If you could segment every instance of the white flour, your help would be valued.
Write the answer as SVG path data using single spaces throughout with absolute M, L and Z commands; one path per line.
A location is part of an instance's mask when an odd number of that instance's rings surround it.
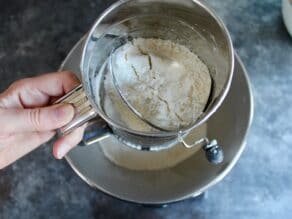
M 129 43 L 118 49 L 115 54 L 114 64 L 118 71 L 116 75 L 121 87 L 126 93 L 128 99 L 141 113 L 145 114 L 150 121 L 158 121 L 160 127 L 177 127 L 191 123 L 202 113 L 208 99 L 211 87 L 211 80 L 207 66 L 193 53 L 189 51 L 186 47 L 165 40 L 151 39 L 135 39 L 133 44 Z M 189 157 L 196 152 L 198 148 L 187 149 L 179 143 L 172 148 L 157 152 L 139 151 L 123 145 L 114 138 L 109 138 L 99 143 L 106 157 L 114 163 L 123 167 L 136 170 L 156 170 L 171 167 L 181 162 Z M 107 72 L 105 82 L 105 97 L 104 108 L 109 117 L 116 121 L 120 121 L 132 129 L 142 131 L 150 131 L 152 128 L 139 119 L 128 107 L 122 100 L 114 87 L 111 75 Z M 206 136 L 206 125 L 203 125 L 190 135 L 190 142 Z
M 167 129 L 177 129 L 191 124 L 200 116 L 208 100 L 211 88 L 211 80 L 208 68 L 197 56 L 184 46 L 172 42 L 168 40 L 138 38 L 122 46 L 114 53 L 113 66 L 118 83 L 127 99 L 132 105 L 136 109 L 149 121 L 159 127 Z
M 154 170 L 158 170 L 172 167 L 177 165 L 183 161 L 189 158 L 199 150 L 200 146 L 188 149 L 181 144 L 176 144 L 171 148 L 155 152 L 141 151 L 129 147 L 124 145 L 115 138 L 108 138 L 100 142 L 101 149 L 106 157 L 112 162 L 118 166 L 133 170 L 147 170 L 149 171 Z M 207 124 L 205 123 L 197 128 L 195 132 L 191 133 L 186 140 L 189 142 L 193 142 L 201 138 L 206 136 L 207 132 Z

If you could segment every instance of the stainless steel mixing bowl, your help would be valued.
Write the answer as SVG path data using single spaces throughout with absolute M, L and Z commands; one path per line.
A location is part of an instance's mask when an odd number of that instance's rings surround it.
M 236 163 L 245 147 L 246 136 L 252 120 L 253 112 L 253 100 L 249 81 L 247 73 L 243 65 L 238 56 L 235 56 L 235 63 L 234 76 L 231 86 L 230 91 L 219 110 L 207 121 L 207 136 L 210 138 L 215 138 L 222 142 L 222 146 L 225 153 L 225 160 L 219 165 L 212 165 L 205 159 L 204 152 L 201 150 L 186 160 L 172 168 L 156 171 L 133 171 L 115 165 L 108 160 L 102 152 L 99 143 L 95 143 L 91 146 L 87 147 L 75 147 L 66 157 L 66 159 L 77 174 L 89 185 L 117 198 L 137 203 L 150 204 L 160 204 L 172 202 L 198 195 L 217 183 L 225 177 Z M 80 77 L 80 72 L 79 65 L 84 42 L 84 37 L 83 40 L 79 41 L 69 54 L 62 65 L 60 70 L 70 70 L 76 73 Z M 121 144 L 112 136 L 102 141 L 108 144 L 112 141 Z M 195 128 L 190 134 L 197 131 Z

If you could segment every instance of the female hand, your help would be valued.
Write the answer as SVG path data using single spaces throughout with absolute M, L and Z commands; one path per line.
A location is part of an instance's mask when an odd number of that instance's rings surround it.
M 55 130 L 63 126 L 73 119 L 74 113 L 74 108 L 68 104 L 50 105 L 57 99 L 81 83 L 72 72 L 58 72 L 56 73 L 51 73 L 32 78 L 28 78 L 20 80 L 12 84 L 7 90 L 0 94 L 0 169 L 10 164 L 47 141 L 55 135 Z M 84 127 L 80 127 L 68 135 L 60 138 L 54 144 L 53 149 L 53 153 L 56 158 L 60 159 L 82 139 Z

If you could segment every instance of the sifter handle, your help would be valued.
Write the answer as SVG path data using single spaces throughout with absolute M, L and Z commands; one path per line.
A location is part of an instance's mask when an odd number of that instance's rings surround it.
M 54 102 L 54 104 L 63 103 L 67 103 L 71 104 L 74 108 L 75 110 L 75 114 L 73 119 L 67 124 L 59 129 L 58 130 L 58 131 L 61 135 L 65 135 L 77 128 L 81 126 L 98 115 L 96 111 L 91 104 L 86 95 L 83 88 L 82 84 L 81 84 L 75 88 L 68 93 L 64 96 Z

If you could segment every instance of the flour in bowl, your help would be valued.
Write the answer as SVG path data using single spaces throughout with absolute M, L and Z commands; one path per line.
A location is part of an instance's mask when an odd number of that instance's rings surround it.
M 140 151 L 122 144 L 121 142 L 114 138 L 107 138 L 99 143 L 100 146 L 105 156 L 110 161 L 118 166 L 129 169 L 139 171 L 149 171 L 165 169 L 173 167 L 179 164 L 187 159 L 191 157 L 200 150 L 200 146 L 191 148 L 187 148 L 180 143 L 174 145 L 170 148 L 163 150 L 155 152 L 147 151 Z M 206 136 L 207 134 L 207 124 L 205 123 L 195 129 L 197 130 L 186 137 L 188 142 L 193 142 Z

